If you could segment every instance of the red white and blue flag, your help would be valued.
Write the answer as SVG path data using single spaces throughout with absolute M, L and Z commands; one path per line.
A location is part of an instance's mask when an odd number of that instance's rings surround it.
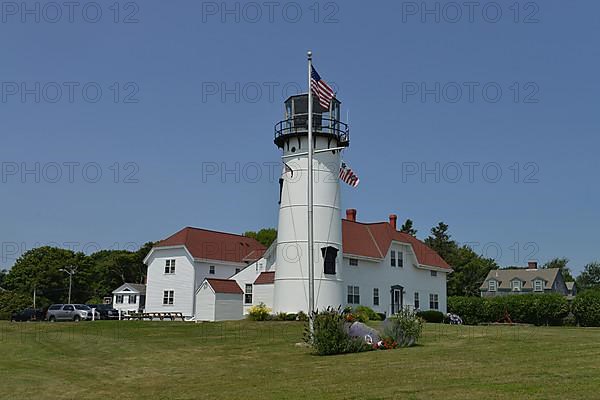
M 320 76 L 311 64 L 311 89 L 314 94 L 318 96 L 320 105 L 325 109 L 329 111 L 331 101 L 335 94 L 333 90 Z
M 357 175 L 349 168 L 347 166 L 343 161 L 340 168 L 339 178 L 345 182 L 349 185 L 353 187 L 357 187 L 358 186 L 360 181 Z

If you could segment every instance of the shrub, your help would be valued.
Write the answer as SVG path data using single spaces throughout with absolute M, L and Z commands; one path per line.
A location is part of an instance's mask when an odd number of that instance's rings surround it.
M 287 320 L 287 316 L 288 314 L 284 312 L 279 312 L 278 314 L 274 316 L 273 320 L 279 321 L 283 321 Z
M 384 325 L 384 336 L 392 338 L 400 347 L 406 347 L 413 346 L 420 337 L 421 336 L 424 324 L 423 320 L 413 311 L 405 309 L 387 319 Z
M 500 322 L 505 321 L 507 316 L 510 317 L 510 321 L 517 323 L 525 323 L 539 325 L 561 325 L 564 318 L 568 315 L 569 309 L 568 302 L 565 297 L 558 294 L 516 294 L 488 298 L 472 297 L 449 297 L 448 302 L 449 312 L 459 315 L 465 324 L 476 324 L 484 322 Z
M 350 353 L 365 351 L 372 349 L 363 340 L 350 337 L 346 327 L 346 319 L 344 313 L 340 312 L 340 309 L 327 308 L 327 309 L 314 314 L 314 334 L 311 335 L 307 324 L 305 331 L 304 340 L 311 345 L 315 352 L 320 355 L 328 355 Z
M 250 320 L 257 321 L 264 321 L 270 319 L 270 314 L 271 310 L 263 303 L 261 303 L 258 305 L 252 306 L 249 311 L 248 317 Z
M 377 313 L 378 316 L 381 321 L 385 320 L 387 317 L 385 313 Z
M 366 317 L 366 321 L 362 321 L 360 322 L 365 322 L 369 320 L 373 321 L 377 321 L 381 320 L 379 314 L 369 307 L 360 305 L 361 306 L 357 306 L 354 310 L 354 313 L 364 315 L 362 316 Z
M 563 326 L 572 327 L 577 326 L 577 320 L 575 316 L 571 314 L 564 318 L 563 317 L 562 324 Z
M 295 321 L 297 318 L 297 314 L 293 313 L 288 313 L 286 316 L 285 320 L 288 321 Z
M 434 310 L 430 310 L 426 311 L 421 311 L 416 314 L 417 316 L 421 318 L 427 322 L 436 323 L 442 323 L 444 319 L 444 315 L 442 312 Z
M 464 324 L 471 325 L 475 325 L 479 323 L 487 321 L 485 305 L 485 299 L 480 297 L 463 297 L 455 296 L 448 298 L 448 312 L 455 314 L 461 317 Z
M 600 326 L 600 290 L 588 290 L 576 296 L 573 302 L 573 312 L 578 321 L 581 326 L 592 327 L 596 327 Z
M 297 319 L 298 321 L 302 321 L 304 322 L 308 321 L 308 317 L 306 313 L 302 311 L 299 311 L 297 314 Z

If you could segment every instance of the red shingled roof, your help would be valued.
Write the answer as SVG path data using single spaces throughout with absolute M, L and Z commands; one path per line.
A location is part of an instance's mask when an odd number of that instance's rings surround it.
M 195 258 L 241 263 L 245 262 L 252 262 L 258 260 L 266 250 L 264 246 L 254 239 L 239 235 L 196 228 L 190 227 L 186 227 L 166 239 L 159 242 L 155 247 L 162 247 L 184 245 L 192 255 Z
M 433 250 L 416 238 L 408 234 L 396 231 L 388 222 L 370 223 L 361 223 L 343 219 L 342 224 L 343 252 L 347 254 L 375 258 L 384 258 L 388 251 L 392 241 L 393 240 L 411 245 L 419 264 L 438 268 L 451 269 L 449 265 Z
M 273 284 L 275 279 L 275 274 L 274 270 L 269 272 L 263 272 L 258 276 L 254 282 L 255 286 L 257 284 Z
M 206 279 L 216 293 L 244 294 L 239 286 L 236 281 L 232 280 L 224 279 L 219 279 L 209 278 L 211 279 Z

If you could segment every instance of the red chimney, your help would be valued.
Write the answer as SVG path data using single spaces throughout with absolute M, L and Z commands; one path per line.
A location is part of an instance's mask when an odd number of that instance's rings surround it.
M 537 261 L 529 261 L 528 264 L 528 269 L 536 269 L 538 268 Z
M 357 210 L 355 209 L 347 209 L 346 212 L 346 219 L 352 221 L 356 221 Z
M 397 222 L 397 215 L 395 214 L 390 214 L 389 217 L 389 222 L 393 229 L 396 230 Z

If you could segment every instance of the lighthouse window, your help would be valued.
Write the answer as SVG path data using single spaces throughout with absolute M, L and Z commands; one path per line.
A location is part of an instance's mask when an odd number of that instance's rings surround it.
M 391 266 L 394 267 L 396 266 L 396 253 L 393 249 L 391 252 Z
M 329 245 L 328 247 L 321 248 L 322 254 L 324 261 L 324 273 L 334 275 L 336 274 L 336 261 L 338 249 Z
M 351 258 L 349 260 L 349 265 L 352 266 L 358 266 L 358 260 L 359 259 Z

